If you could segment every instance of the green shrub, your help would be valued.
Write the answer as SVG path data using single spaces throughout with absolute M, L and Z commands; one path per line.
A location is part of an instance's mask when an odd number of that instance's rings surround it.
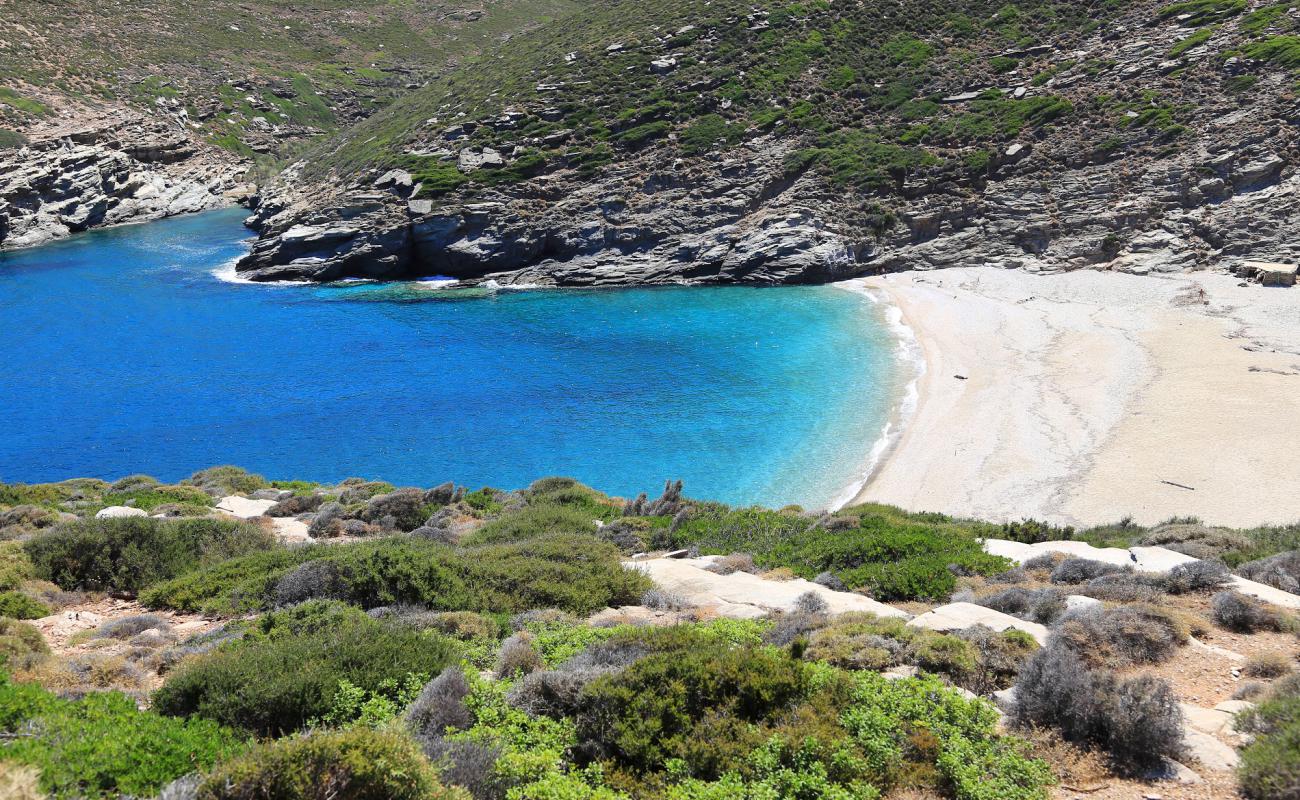
M 333 800 L 338 797 L 353 800 L 451 800 L 461 795 L 442 787 L 432 767 L 410 739 L 398 733 L 358 727 L 334 731 L 322 730 L 260 745 L 242 756 L 224 763 L 207 777 L 198 789 L 197 800 Z
M 617 137 L 619 141 L 632 148 L 638 148 L 653 140 L 665 137 L 672 127 L 669 122 L 661 120 L 651 122 L 636 126 L 620 133 Z
M 1300 797 L 1300 694 L 1284 690 L 1275 692 L 1264 702 L 1238 716 L 1237 729 L 1254 736 L 1253 742 L 1242 750 L 1238 776 L 1241 793 L 1250 800 L 1295 800 Z
M 256 551 L 268 550 L 276 546 L 275 536 L 259 527 L 242 521 L 218 519 L 186 519 L 164 520 L 141 517 L 84 519 L 62 524 L 27 541 L 24 546 L 40 577 L 54 582 L 64 589 L 99 590 L 133 593 L 150 583 L 171 578 L 192 568 Z
M 336 604 L 317 604 L 303 612 L 261 620 L 253 635 L 182 663 L 154 695 L 154 708 L 167 715 L 198 715 L 262 735 L 282 735 L 302 728 L 310 719 L 327 716 L 343 681 L 365 692 L 390 692 L 394 699 L 408 675 L 434 675 L 454 659 L 453 645 L 442 637 L 370 619 L 359 612 L 338 610 Z
M 645 576 L 622 568 L 618 549 L 591 536 L 556 534 L 511 542 L 455 547 L 434 542 L 397 537 L 337 546 L 322 546 L 255 554 L 216 565 L 154 586 L 140 597 L 147 606 L 230 614 L 272 606 L 278 581 L 291 569 L 310 560 L 333 566 L 337 585 L 331 585 L 331 596 L 368 608 L 401 604 L 421 605 L 436 610 L 516 613 L 536 608 L 558 608 L 585 614 L 607 606 L 632 604 L 651 584 Z
M 238 466 L 225 465 L 213 467 L 198 471 L 180 484 L 196 486 L 209 494 L 220 496 L 238 494 L 248 494 L 261 489 L 269 488 L 270 484 L 260 475 L 253 474 Z
M 208 720 L 179 720 L 138 710 L 133 699 L 115 692 L 93 692 L 78 700 L 62 699 L 33 684 L 16 684 L 0 673 L 0 733 L 11 734 L 0 746 L 0 758 L 40 769 L 40 788 L 55 798 L 114 798 L 125 795 L 151 797 L 172 780 L 194 771 L 208 769 L 219 760 L 233 756 L 245 747 L 242 737 Z M 36 737 L 20 734 L 37 731 Z
M 676 530 L 668 543 L 679 548 L 695 544 L 705 553 L 749 552 L 763 568 L 787 567 L 808 580 L 829 571 L 853 589 L 863 589 L 882 600 L 917 599 L 946 599 L 955 587 L 954 571 L 991 575 L 1007 569 L 1011 562 L 985 553 L 974 533 L 939 515 L 908 514 L 886 506 L 868 506 L 849 510 L 843 519 L 849 527 L 838 526 L 832 530 L 814 526 L 803 516 L 759 509 L 702 509 Z
M 110 492 L 104 496 L 102 501 L 105 505 L 132 506 L 151 513 L 160 506 L 167 504 L 177 504 L 204 509 L 208 509 L 214 505 L 214 500 L 209 494 L 193 486 L 178 485 L 131 488 L 127 490 Z
M 12 661 L 16 661 L 31 656 L 38 656 L 48 654 L 50 650 L 40 630 L 31 624 L 6 617 L 0 617 L 0 668 Z
M 530 539 L 547 534 L 593 534 L 596 530 L 596 516 L 587 508 L 558 505 L 545 503 L 533 505 L 491 521 L 462 540 L 463 544 L 469 545 L 514 542 Z
M 17 588 L 25 581 L 36 577 L 35 568 L 23 547 L 22 543 L 18 541 L 0 542 L 0 591 L 7 591 Z
M 708 152 L 720 141 L 731 143 L 738 141 L 744 134 L 744 125 L 732 124 L 717 114 L 710 114 L 700 118 L 687 127 L 682 133 L 680 139 L 680 146 L 685 153 L 696 155 Z
M 919 774 L 906 762 L 928 756 L 934 758 L 934 767 L 952 787 L 953 795 L 960 800 L 1040 800 L 1047 796 L 1045 787 L 1052 782 L 1051 770 L 1042 762 L 1028 757 L 1020 741 L 996 736 L 997 713 L 986 701 L 967 699 L 935 678 L 888 680 L 874 673 L 858 673 L 854 677 L 851 701 L 841 720 L 878 774 L 877 785 L 888 786 L 907 774 Z
M 7 617 L 20 620 L 36 619 L 50 615 L 52 611 L 47 605 L 24 593 L 16 591 L 0 592 L 0 617 Z
M 1176 58 L 1193 49 L 1205 43 L 1215 32 L 1214 28 L 1203 28 L 1174 44 L 1170 49 L 1168 53 L 1169 58 Z
M 613 759 L 637 772 L 653 771 L 672 757 L 688 761 L 693 775 L 714 778 L 727 767 L 726 755 L 716 738 L 708 748 L 699 746 L 708 720 L 725 717 L 743 724 L 758 722 L 802 699 L 809 687 L 805 666 L 765 650 L 714 647 L 649 655 L 620 673 L 593 682 L 584 691 L 581 702 L 583 709 L 578 721 L 578 736 L 584 751 Z
M 0 149 L 18 149 L 23 147 L 27 144 L 28 140 L 26 136 L 20 132 L 5 128 L 0 128 Z

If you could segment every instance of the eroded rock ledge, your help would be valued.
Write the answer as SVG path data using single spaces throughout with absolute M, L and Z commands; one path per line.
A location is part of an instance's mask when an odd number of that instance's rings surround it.
M 418 199 L 420 188 L 406 172 L 391 171 L 365 186 L 333 191 L 289 177 L 251 221 L 262 236 L 237 268 L 250 280 L 333 280 L 345 277 L 397 279 L 442 275 L 466 281 L 569 286 L 716 283 L 809 283 L 836 280 L 870 272 L 982 265 L 1049 271 L 1096 267 L 1138 273 L 1173 272 L 1252 259 L 1293 262 L 1300 253 L 1300 180 L 1294 171 L 1289 133 L 1276 124 L 1261 126 L 1244 115 L 1223 119 L 1194 146 L 1168 158 L 1070 164 L 1021 142 L 1006 148 L 983 185 L 906 184 L 888 219 L 867 218 L 812 174 L 785 174 L 785 144 L 763 139 L 717 163 L 664 166 L 647 157 L 616 165 L 596 181 L 584 182 L 561 172 L 511 195 L 498 192 L 462 206 Z
M 230 205 L 252 196 L 256 188 L 242 181 L 248 165 L 230 154 L 200 142 L 169 118 L 153 118 L 120 108 L 98 114 L 78 114 L 73 122 L 58 122 L 34 131 L 30 143 L 20 149 L 0 149 L 0 247 L 11 248 L 36 245 L 92 228 L 154 219 Z

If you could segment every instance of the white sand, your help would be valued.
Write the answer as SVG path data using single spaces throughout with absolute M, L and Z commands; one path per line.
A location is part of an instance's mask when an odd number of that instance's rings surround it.
M 847 283 L 853 288 L 877 292 L 898 306 L 924 351 L 926 370 L 919 380 L 919 404 L 895 446 L 854 502 L 872 501 L 996 520 L 1032 517 L 1062 524 L 1088 525 L 1114 522 L 1127 515 L 1146 525 L 1175 516 L 1197 516 L 1211 524 L 1243 526 L 1300 521 L 1300 289 L 1240 288 L 1232 276 L 1210 273 L 1163 278 L 1085 271 L 1047 276 L 990 268 L 963 268 L 866 278 Z

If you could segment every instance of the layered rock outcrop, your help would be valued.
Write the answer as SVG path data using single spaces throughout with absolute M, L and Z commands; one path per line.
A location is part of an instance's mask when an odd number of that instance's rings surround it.
M 83 120 L 71 127 L 50 126 L 22 148 L 0 149 L 0 247 L 9 248 L 37 245 L 84 230 L 121 223 L 150 220 L 229 205 L 247 199 L 256 189 L 242 180 L 248 166 L 239 159 L 198 142 L 166 120 L 148 118 L 127 110 Z

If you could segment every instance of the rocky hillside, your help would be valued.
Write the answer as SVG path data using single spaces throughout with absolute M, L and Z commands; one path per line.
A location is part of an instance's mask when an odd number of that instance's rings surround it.
M 1296 256 L 1295 69 L 1300 66 L 1299 17 L 1287 3 L 1228 0 L 1074 2 L 917 0 L 871 3 L 625 0 L 597 5 L 517 37 L 316 147 L 268 192 L 255 220 L 261 237 L 239 269 L 254 280 L 443 275 L 478 282 L 590 285 L 633 283 L 822 281 L 877 270 L 979 263 L 1051 270 L 1093 266 L 1135 271 L 1178 270 L 1240 259 L 1285 260 Z
M 485 48 L 497 46 L 517 32 L 567 12 L 571 0 L 528 0 L 508 3 L 471 0 L 419 3 L 264 0 L 216 4 L 179 0 L 0 0 L 0 244 L 19 247 L 101 224 L 160 216 L 222 204 L 254 192 L 244 181 L 265 179 L 311 140 L 357 122 Z

